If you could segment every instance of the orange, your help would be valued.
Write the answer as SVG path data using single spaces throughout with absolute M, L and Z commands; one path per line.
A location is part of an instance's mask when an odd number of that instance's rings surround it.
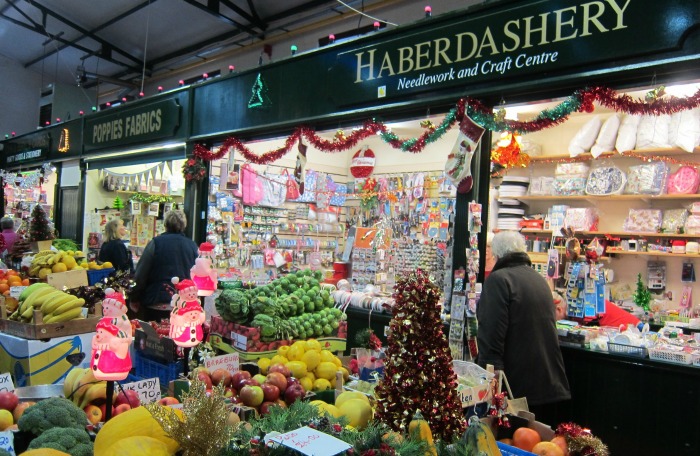
M 14 270 L 10 269 L 7 271 L 7 275 L 10 276 L 18 276 L 19 274 L 20 273 Z
M 22 280 L 19 276 L 13 275 L 8 280 L 8 284 L 11 286 L 20 286 L 22 281 Z
M 557 444 L 550 441 L 543 441 L 538 443 L 533 447 L 532 452 L 539 456 L 565 456 L 562 450 Z
M 3 283 L 1 284 L 0 285 L 0 293 L 7 291 L 10 288 L 8 284 L 4 283 Z
M 516 430 L 513 435 L 513 444 L 518 448 L 522 449 L 526 451 L 531 451 L 535 445 L 541 441 L 541 437 L 539 436 L 538 432 L 532 429 L 525 427 L 521 427 Z
M 561 435 L 559 435 L 554 437 L 551 441 L 561 448 L 562 452 L 563 452 L 564 456 L 569 456 L 569 452 L 566 438 Z
M 29 401 L 25 402 L 20 402 L 15 408 L 12 413 L 13 413 L 13 417 L 15 422 L 18 422 L 20 417 L 22 416 L 26 408 L 30 406 L 35 404 L 35 402 Z
M 5 296 L 10 296 L 10 291 L 9 289 L 3 292 L 1 293 Z
M 7 284 L 8 282 L 9 281 L 5 278 L 1 279 L 0 280 L 0 284 Z
M 508 445 L 513 446 L 513 440 L 509 438 L 502 438 L 504 439 L 499 439 L 498 441 Z
M 28 278 L 26 278 L 21 281 L 21 282 L 23 286 L 29 286 L 30 284 L 30 282 Z

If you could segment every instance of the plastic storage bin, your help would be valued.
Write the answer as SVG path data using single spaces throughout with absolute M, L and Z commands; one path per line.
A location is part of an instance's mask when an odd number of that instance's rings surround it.
M 127 379 L 128 382 L 151 378 L 158 377 L 160 381 L 161 389 L 167 389 L 169 382 L 178 378 L 183 372 L 183 359 L 169 363 L 163 363 L 141 356 L 136 351 L 132 355 L 133 373 Z
M 107 269 L 87 270 L 88 286 L 92 286 L 106 278 L 116 270 L 113 268 L 109 268 Z

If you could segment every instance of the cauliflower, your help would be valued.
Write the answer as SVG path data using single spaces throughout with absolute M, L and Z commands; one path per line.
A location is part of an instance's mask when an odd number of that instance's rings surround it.
M 29 432 L 37 436 L 52 428 L 72 428 L 84 430 L 87 424 L 87 419 L 85 413 L 81 410 L 71 401 L 65 398 L 53 397 L 38 402 L 38 403 L 27 408 L 17 423 L 20 430 Z
M 94 448 L 89 435 L 85 430 L 73 428 L 53 428 L 44 432 L 38 437 L 32 440 L 28 448 L 29 450 L 36 449 L 49 448 L 65 452 L 73 456 L 92 456 Z

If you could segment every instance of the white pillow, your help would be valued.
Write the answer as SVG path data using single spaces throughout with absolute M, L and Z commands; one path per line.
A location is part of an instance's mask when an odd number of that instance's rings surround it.
M 637 139 L 635 149 L 661 148 L 670 147 L 669 138 L 670 115 L 662 115 L 658 116 L 648 115 L 643 115 L 637 130 Z
M 637 131 L 641 118 L 639 115 L 626 115 L 622 121 L 618 131 L 615 148 L 619 153 L 629 151 L 634 149 L 636 142 Z
M 591 149 L 591 153 L 594 158 L 596 158 L 604 152 L 610 152 L 614 150 L 619 127 L 620 127 L 620 118 L 618 114 L 612 114 L 605 122 L 601 128 L 595 143 Z
M 589 151 L 594 144 L 602 125 L 602 121 L 598 115 L 596 115 L 579 130 L 569 144 L 568 149 L 571 157 L 575 157 L 585 152 Z
M 673 147 L 679 147 L 687 152 L 692 153 L 694 148 L 700 144 L 700 108 L 683 111 L 672 114 L 669 129 L 669 144 Z

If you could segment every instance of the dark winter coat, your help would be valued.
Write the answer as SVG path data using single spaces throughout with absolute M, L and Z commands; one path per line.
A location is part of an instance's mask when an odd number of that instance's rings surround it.
M 515 252 L 499 258 L 484 285 L 477 309 L 478 327 L 478 365 L 490 364 L 505 373 L 515 397 L 526 397 L 529 404 L 537 405 L 570 399 L 569 385 L 566 376 L 556 328 L 555 307 L 550 289 L 544 278 L 531 268 L 531 262 L 526 253 Z
M 100 249 L 98 259 L 103 262 L 111 262 L 116 271 L 123 271 L 134 272 L 134 266 L 131 251 L 127 249 L 123 241 L 119 239 L 116 239 L 103 243 Z
M 152 239 L 147 245 L 136 266 L 135 279 L 136 284 L 132 296 L 132 300 L 137 301 L 146 306 L 169 303 L 174 292 L 174 287 L 171 281 L 174 276 L 180 279 L 190 278 L 190 271 L 198 255 L 198 249 L 197 244 L 183 234 L 166 232 Z

